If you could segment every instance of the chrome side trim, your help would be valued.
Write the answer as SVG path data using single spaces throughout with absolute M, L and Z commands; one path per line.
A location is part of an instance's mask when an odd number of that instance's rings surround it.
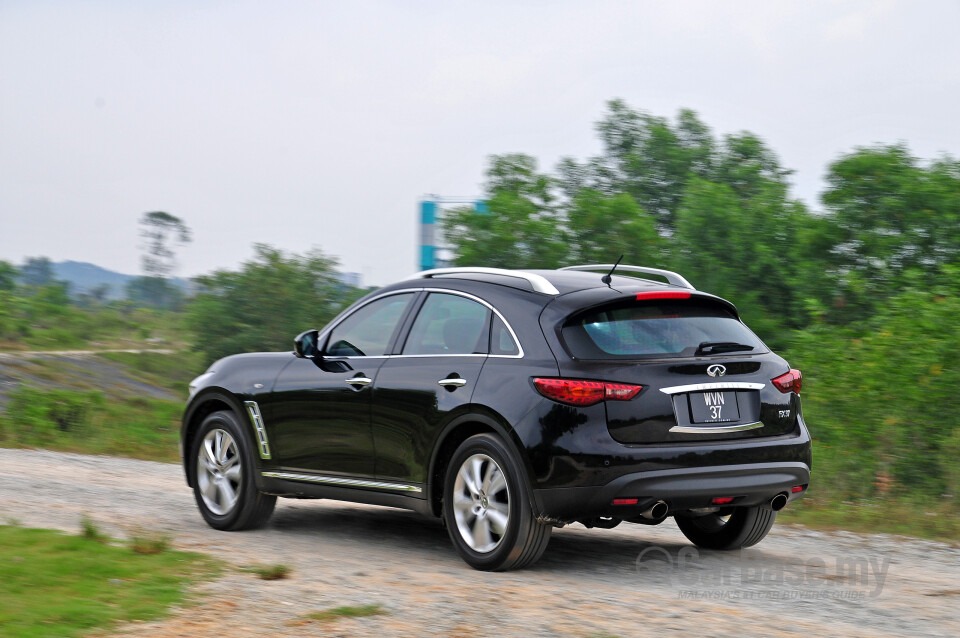
M 724 426 L 674 426 L 668 432 L 677 433 L 702 434 L 719 434 L 751 430 L 764 427 L 764 423 L 758 422 L 753 423 Z
M 260 474 L 266 477 L 305 482 L 353 487 L 364 487 L 418 493 L 422 493 L 422 488 L 415 485 L 366 480 L 354 479 L 339 477 L 283 472 L 267 471 Z
M 654 268 L 626 265 L 621 264 L 616 266 L 617 273 L 630 272 L 660 276 L 664 277 L 670 284 L 693 290 L 695 290 L 694 286 L 687 281 L 684 277 L 677 273 L 672 271 Z M 580 271 L 604 271 L 608 272 L 614 268 L 614 264 L 592 264 L 590 265 L 577 265 L 560 268 L 559 270 Z
M 762 383 L 744 382 L 729 381 L 731 382 L 717 382 L 694 384 L 661 388 L 660 391 L 666 394 L 671 395 L 681 393 L 703 391 L 728 390 L 759 390 L 766 386 Z
M 268 440 L 260 410 L 257 402 L 253 401 L 246 401 L 244 404 L 255 430 L 258 440 L 258 451 L 261 459 L 272 459 Z
M 480 267 L 453 267 L 435 269 L 419 272 L 410 278 L 429 278 L 439 275 L 468 274 L 490 274 L 522 279 L 529 283 L 535 292 L 551 295 L 559 295 L 559 291 L 551 282 L 541 275 L 518 270 L 511 270 L 498 268 Z

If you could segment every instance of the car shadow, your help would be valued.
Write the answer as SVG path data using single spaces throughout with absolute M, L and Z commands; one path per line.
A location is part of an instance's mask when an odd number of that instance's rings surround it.
M 367 544 L 375 544 L 379 550 L 393 551 L 421 564 L 424 559 L 437 560 L 467 566 L 460 561 L 440 520 L 425 517 L 414 512 L 382 507 L 348 504 L 331 501 L 293 501 L 291 505 L 279 506 L 271 520 L 270 528 L 285 534 L 306 535 L 334 540 L 340 543 L 356 543 L 358 555 Z M 592 573 L 635 572 L 638 558 L 648 550 L 665 551 L 673 556 L 689 544 L 673 538 L 665 541 L 664 534 L 645 535 L 646 527 L 625 523 L 614 530 L 594 529 L 589 530 L 577 525 L 554 531 L 549 545 L 541 560 L 527 569 L 535 572 Z

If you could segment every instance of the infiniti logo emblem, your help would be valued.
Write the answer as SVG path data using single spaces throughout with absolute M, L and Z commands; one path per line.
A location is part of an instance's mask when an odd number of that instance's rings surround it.
M 722 365 L 718 364 L 714 364 L 707 368 L 707 374 L 712 377 L 723 377 L 726 373 L 726 367 Z

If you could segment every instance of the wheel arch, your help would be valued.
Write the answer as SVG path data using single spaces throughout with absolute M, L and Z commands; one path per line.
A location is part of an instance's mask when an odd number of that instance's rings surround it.
M 195 478 L 194 472 L 189 461 L 189 453 L 195 433 L 206 418 L 212 413 L 223 410 L 229 410 L 234 414 L 246 433 L 248 447 L 255 448 L 253 427 L 240 400 L 230 392 L 222 388 L 216 387 L 206 389 L 199 395 L 193 399 L 185 412 L 182 422 L 181 433 L 181 460 L 188 486 L 193 487 Z M 258 487 L 262 487 L 262 480 L 259 470 L 258 454 L 254 453 L 250 455 L 256 470 L 254 474 Z
M 477 434 L 486 433 L 496 434 L 504 441 L 523 470 L 522 480 L 530 497 L 530 501 L 536 509 L 536 502 L 530 480 L 532 468 L 521 441 L 515 430 L 497 413 L 483 409 L 477 409 L 454 419 L 444 427 L 434 444 L 430 460 L 426 487 L 429 509 L 436 518 L 442 515 L 442 503 L 444 479 L 449 461 L 458 447 L 467 439 Z

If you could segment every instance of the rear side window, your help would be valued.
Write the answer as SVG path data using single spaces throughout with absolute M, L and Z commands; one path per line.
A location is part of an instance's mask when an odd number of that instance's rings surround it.
M 562 329 L 563 340 L 574 357 L 588 359 L 677 357 L 694 356 L 700 344 L 721 343 L 743 344 L 753 349 L 742 349 L 739 353 L 755 353 L 767 350 L 762 342 L 728 310 L 721 305 L 694 301 L 664 301 L 631 302 L 603 307 L 572 316 Z
M 498 316 L 494 316 L 491 329 L 490 348 L 490 354 L 499 355 L 519 355 L 519 349 L 509 330 L 504 322 Z

